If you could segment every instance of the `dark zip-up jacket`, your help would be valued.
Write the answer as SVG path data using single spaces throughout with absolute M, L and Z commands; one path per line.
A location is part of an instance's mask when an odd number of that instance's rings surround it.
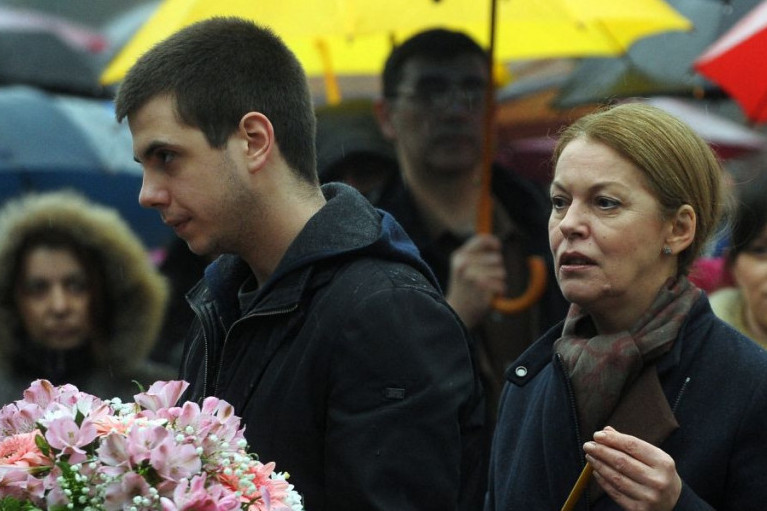
M 658 445 L 673 458 L 683 483 L 683 489 L 675 511 L 756 511 L 766 509 L 767 495 L 767 352 L 714 316 L 704 295 L 693 306 L 671 351 L 662 357 L 650 371 L 656 371 L 662 392 L 658 405 L 640 399 L 627 408 L 633 413 L 634 423 L 626 425 L 641 431 L 655 429 L 660 414 L 649 410 L 670 409 L 679 426 Z M 553 510 L 561 508 L 584 465 L 582 446 L 585 440 L 578 430 L 573 397 L 562 365 L 551 347 L 563 330 L 561 323 L 529 348 L 508 370 L 491 457 L 490 480 L 485 511 L 526 510 Z M 609 511 L 621 509 L 605 494 L 590 504 L 582 497 L 575 510 Z
M 264 283 L 248 310 L 239 311 L 238 289 L 252 275 L 247 265 L 236 256 L 222 256 L 207 269 L 205 277 L 188 295 L 197 319 L 188 338 L 182 365 L 182 377 L 192 383 L 186 398 L 197 400 L 210 394 L 229 401 L 243 419 L 250 447 L 265 461 L 276 461 L 278 470 L 290 472 L 290 480 L 304 496 L 307 510 L 428 510 L 475 509 L 482 490 L 469 488 L 481 462 L 477 457 L 482 426 L 481 392 L 471 359 L 465 328 L 443 299 L 430 272 L 403 231 L 390 216 L 374 209 L 361 195 L 346 185 L 333 184 L 322 187 L 328 202 L 301 231 L 268 281 Z

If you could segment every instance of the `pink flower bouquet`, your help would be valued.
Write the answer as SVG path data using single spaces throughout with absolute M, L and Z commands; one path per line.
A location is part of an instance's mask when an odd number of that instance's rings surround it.
M 123 403 L 118 399 L 102 400 L 71 385 L 54 386 L 46 380 L 36 380 L 24 393 L 24 398 L 0 408 L 0 511 L 71 510 L 246 511 L 298 511 L 303 509 L 300 496 L 286 480 L 288 475 L 274 471 L 274 463 L 262 464 L 255 455 L 249 454 L 240 421 L 230 404 L 213 397 L 206 398 L 201 406 L 191 402 L 174 406 L 188 384 L 182 381 L 157 382 L 146 391 L 134 396 L 135 402 Z

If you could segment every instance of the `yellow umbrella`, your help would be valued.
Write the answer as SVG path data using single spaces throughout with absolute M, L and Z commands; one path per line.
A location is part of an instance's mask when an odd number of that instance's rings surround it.
M 379 74 L 394 41 L 399 41 L 427 27 L 439 26 L 463 30 L 482 44 L 488 45 L 490 10 L 486 3 L 475 0 L 391 0 L 383 1 L 357 0 L 164 0 L 153 15 L 106 68 L 101 78 L 104 85 L 119 82 L 138 57 L 154 44 L 188 24 L 217 15 L 236 16 L 252 19 L 274 29 L 294 51 L 309 75 L 327 74 L 330 64 L 334 74 Z M 663 31 L 691 29 L 691 23 L 662 0 L 633 0 L 629 2 L 614 0 L 496 0 L 498 40 L 495 51 L 496 59 L 503 60 L 579 56 L 618 55 L 624 52 L 636 39 Z
M 611 56 L 623 54 L 636 39 L 665 31 L 692 29 L 692 24 L 662 0 L 634 0 L 627 2 L 616 0 L 492 0 L 482 8 L 476 0 L 387 0 L 382 2 L 366 0 L 164 0 L 155 13 L 107 67 L 101 77 L 104 84 L 118 83 L 138 58 L 153 45 L 186 25 L 215 16 L 236 16 L 250 19 L 274 29 L 294 52 L 309 75 L 324 74 L 329 103 L 340 99 L 334 80 L 335 74 L 379 74 L 393 43 L 424 29 L 438 26 L 461 30 L 488 46 L 491 59 L 504 60 L 583 56 Z M 482 180 L 482 195 L 477 222 L 477 232 L 491 232 L 491 206 L 489 189 L 492 146 L 493 87 L 491 82 L 487 91 L 486 138 Z M 530 258 L 531 286 L 522 296 L 512 299 L 499 298 L 494 304 L 499 310 L 510 313 L 526 308 L 540 297 L 545 281 L 545 265 L 542 261 Z

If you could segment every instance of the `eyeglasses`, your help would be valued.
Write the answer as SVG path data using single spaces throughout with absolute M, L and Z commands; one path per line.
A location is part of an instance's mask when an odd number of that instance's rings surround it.
M 458 105 L 470 111 L 480 110 L 484 105 L 487 83 L 482 79 L 468 79 L 458 83 L 442 79 L 423 79 L 416 83 L 415 87 L 398 89 L 392 97 L 403 98 L 434 111 L 448 109 Z

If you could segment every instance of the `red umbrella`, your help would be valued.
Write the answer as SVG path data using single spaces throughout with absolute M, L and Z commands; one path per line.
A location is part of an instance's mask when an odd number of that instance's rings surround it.
M 748 118 L 754 123 L 767 122 L 767 61 L 767 0 L 765 0 L 750 12 L 706 50 L 694 63 L 694 68 L 703 75 L 715 82 L 739 104 Z

